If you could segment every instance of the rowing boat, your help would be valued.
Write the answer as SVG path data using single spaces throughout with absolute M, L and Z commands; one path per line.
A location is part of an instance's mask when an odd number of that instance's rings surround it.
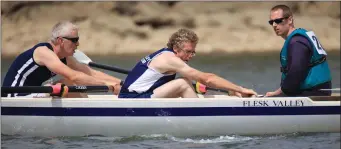
M 2 125 L 1 130 L 2 134 L 13 135 L 17 134 L 21 135 L 40 136 L 85 136 L 92 135 L 115 136 L 124 136 L 158 134 L 167 134 L 175 136 L 212 136 L 236 134 L 237 135 L 254 135 L 277 134 L 301 132 L 340 132 L 340 96 L 318 97 L 282 97 L 252 98 L 240 98 L 222 95 L 202 95 L 198 98 L 131 99 L 119 99 L 115 96 L 107 95 L 93 95 L 88 98 L 29 98 L 21 97 L 1 99 L 2 104 L 1 115 Z

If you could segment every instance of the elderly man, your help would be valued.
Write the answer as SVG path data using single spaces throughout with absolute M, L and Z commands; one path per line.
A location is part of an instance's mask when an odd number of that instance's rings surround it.
M 214 74 L 200 71 L 191 67 L 186 64 L 195 54 L 195 48 L 198 41 L 198 37 L 193 31 L 185 29 L 180 29 L 171 36 L 167 45 L 167 48 L 160 49 L 154 53 L 142 58 L 128 75 L 122 86 L 119 96 L 119 98 L 174 98 L 178 97 L 187 98 L 196 98 L 198 97 L 192 85 L 192 80 L 200 82 L 207 86 L 230 91 L 241 97 L 242 96 L 246 96 L 257 95 L 257 93 L 252 90 L 241 87 L 230 82 Z M 175 79 L 176 72 L 183 76 L 182 78 Z
M 44 43 L 39 43 L 28 50 L 19 55 L 12 64 L 7 73 L 4 79 L 2 86 L 9 86 L 13 87 L 22 86 L 41 86 L 45 82 L 57 74 L 63 77 L 63 83 L 78 85 L 107 85 L 110 89 L 114 89 L 114 93 L 118 94 L 120 89 L 120 79 L 108 75 L 99 71 L 92 69 L 86 65 L 79 63 L 73 56 L 75 50 L 79 44 L 78 27 L 70 22 L 66 21 L 64 22 L 60 22 L 55 25 L 52 30 L 51 41 Z M 29 96 L 27 94 L 19 93 L 11 94 L 2 94 L 2 97 Z M 30 94 L 34 96 L 35 94 Z
M 277 36 L 281 36 L 285 41 L 285 42 L 280 53 L 281 70 L 282 74 L 281 81 L 281 87 L 275 91 L 266 93 L 266 96 L 327 96 L 331 95 L 331 91 L 321 90 L 322 89 L 331 89 L 331 73 L 326 58 L 326 52 L 313 31 L 308 31 L 304 29 L 294 27 L 294 17 L 289 7 L 284 5 L 277 5 L 272 8 L 270 12 L 270 19 L 269 23 L 273 28 Z

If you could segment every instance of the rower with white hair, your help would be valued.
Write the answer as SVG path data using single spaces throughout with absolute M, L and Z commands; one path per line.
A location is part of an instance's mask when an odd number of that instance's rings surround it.
M 84 64 L 80 63 L 72 56 L 79 45 L 78 27 L 74 24 L 68 21 L 63 21 L 58 23 L 53 27 L 50 42 L 38 43 L 28 50 L 20 54 L 14 61 L 10 67 L 4 79 L 2 86 L 16 87 L 21 86 L 40 86 L 57 74 L 63 78 L 59 82 L 70 85 L 106 85 L 112 90 L 114 90 L 114 94 L 118 94 L 121 86 L 120 85 L 121 80 L 115 77 L 111 76 L 99 71 L 95 70 Z M 3 97 L 28 96 L 27 93 L 2 94 L 0 95 Z M 57 82 L 50 82 L 51 84 Z M 30 95 L 36 95 L 35 93 Z

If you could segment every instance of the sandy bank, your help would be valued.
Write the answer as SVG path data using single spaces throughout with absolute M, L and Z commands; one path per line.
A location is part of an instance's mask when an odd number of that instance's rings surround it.
M 79 48 L 88 54 L 93 55 L 128 54 L 152 52 L 165 46 L 170 35 L 180 28 L 184 27 L 192 29 L 197 33 L 200 39 L 197 49 L 197 53 L 208 53 L 221 51 L 229 53 L 279 51 L 284 41 L 282 38 L 276 36 L 267 22 L 269 18 L 269 9 L 276 4 L 281 4 L 278 2 L 185 2 L 171 3 L 149 2 L 2 2 L 2 56 L 13 56 L 31 47 L 38 42 L 47 41 L 52 27 L 57 21 L 64 20 L 73 20 L 80 28 L 80 44 Z M 309 30 L 312 29 L 318 37 L 324 47 L 327 51 L 336 50 L 340 50 L 340 2 L 285 2 L 295 10 L 295 21 L 296 27 L 303 27 Z

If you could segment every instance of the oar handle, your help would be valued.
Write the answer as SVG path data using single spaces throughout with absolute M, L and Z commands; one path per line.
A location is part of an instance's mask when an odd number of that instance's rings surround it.
M 128 74 L 130 71 L 123 69 L 111 66 L 100 64 L 92 62 L 89 62 L 88 66 L 89 64 L 89 66 L 98 68 L 107 70 L 114 71 L 119 73 Z
M 56 90 L 55 86 L 22 86 L 18 87 L 1 87 L 1 92 L 4 93 L 52 93 L 56 92 Z M 107 86 L 67 86 L 68 90 L 68 92 L 107 92 L 109 91 L 109 87 Z
M 18 87 L 1 87 L 1 92 L 4 93 L 51 93 L 53 92 L 53 88 L 50 86 L 22 86 Z

